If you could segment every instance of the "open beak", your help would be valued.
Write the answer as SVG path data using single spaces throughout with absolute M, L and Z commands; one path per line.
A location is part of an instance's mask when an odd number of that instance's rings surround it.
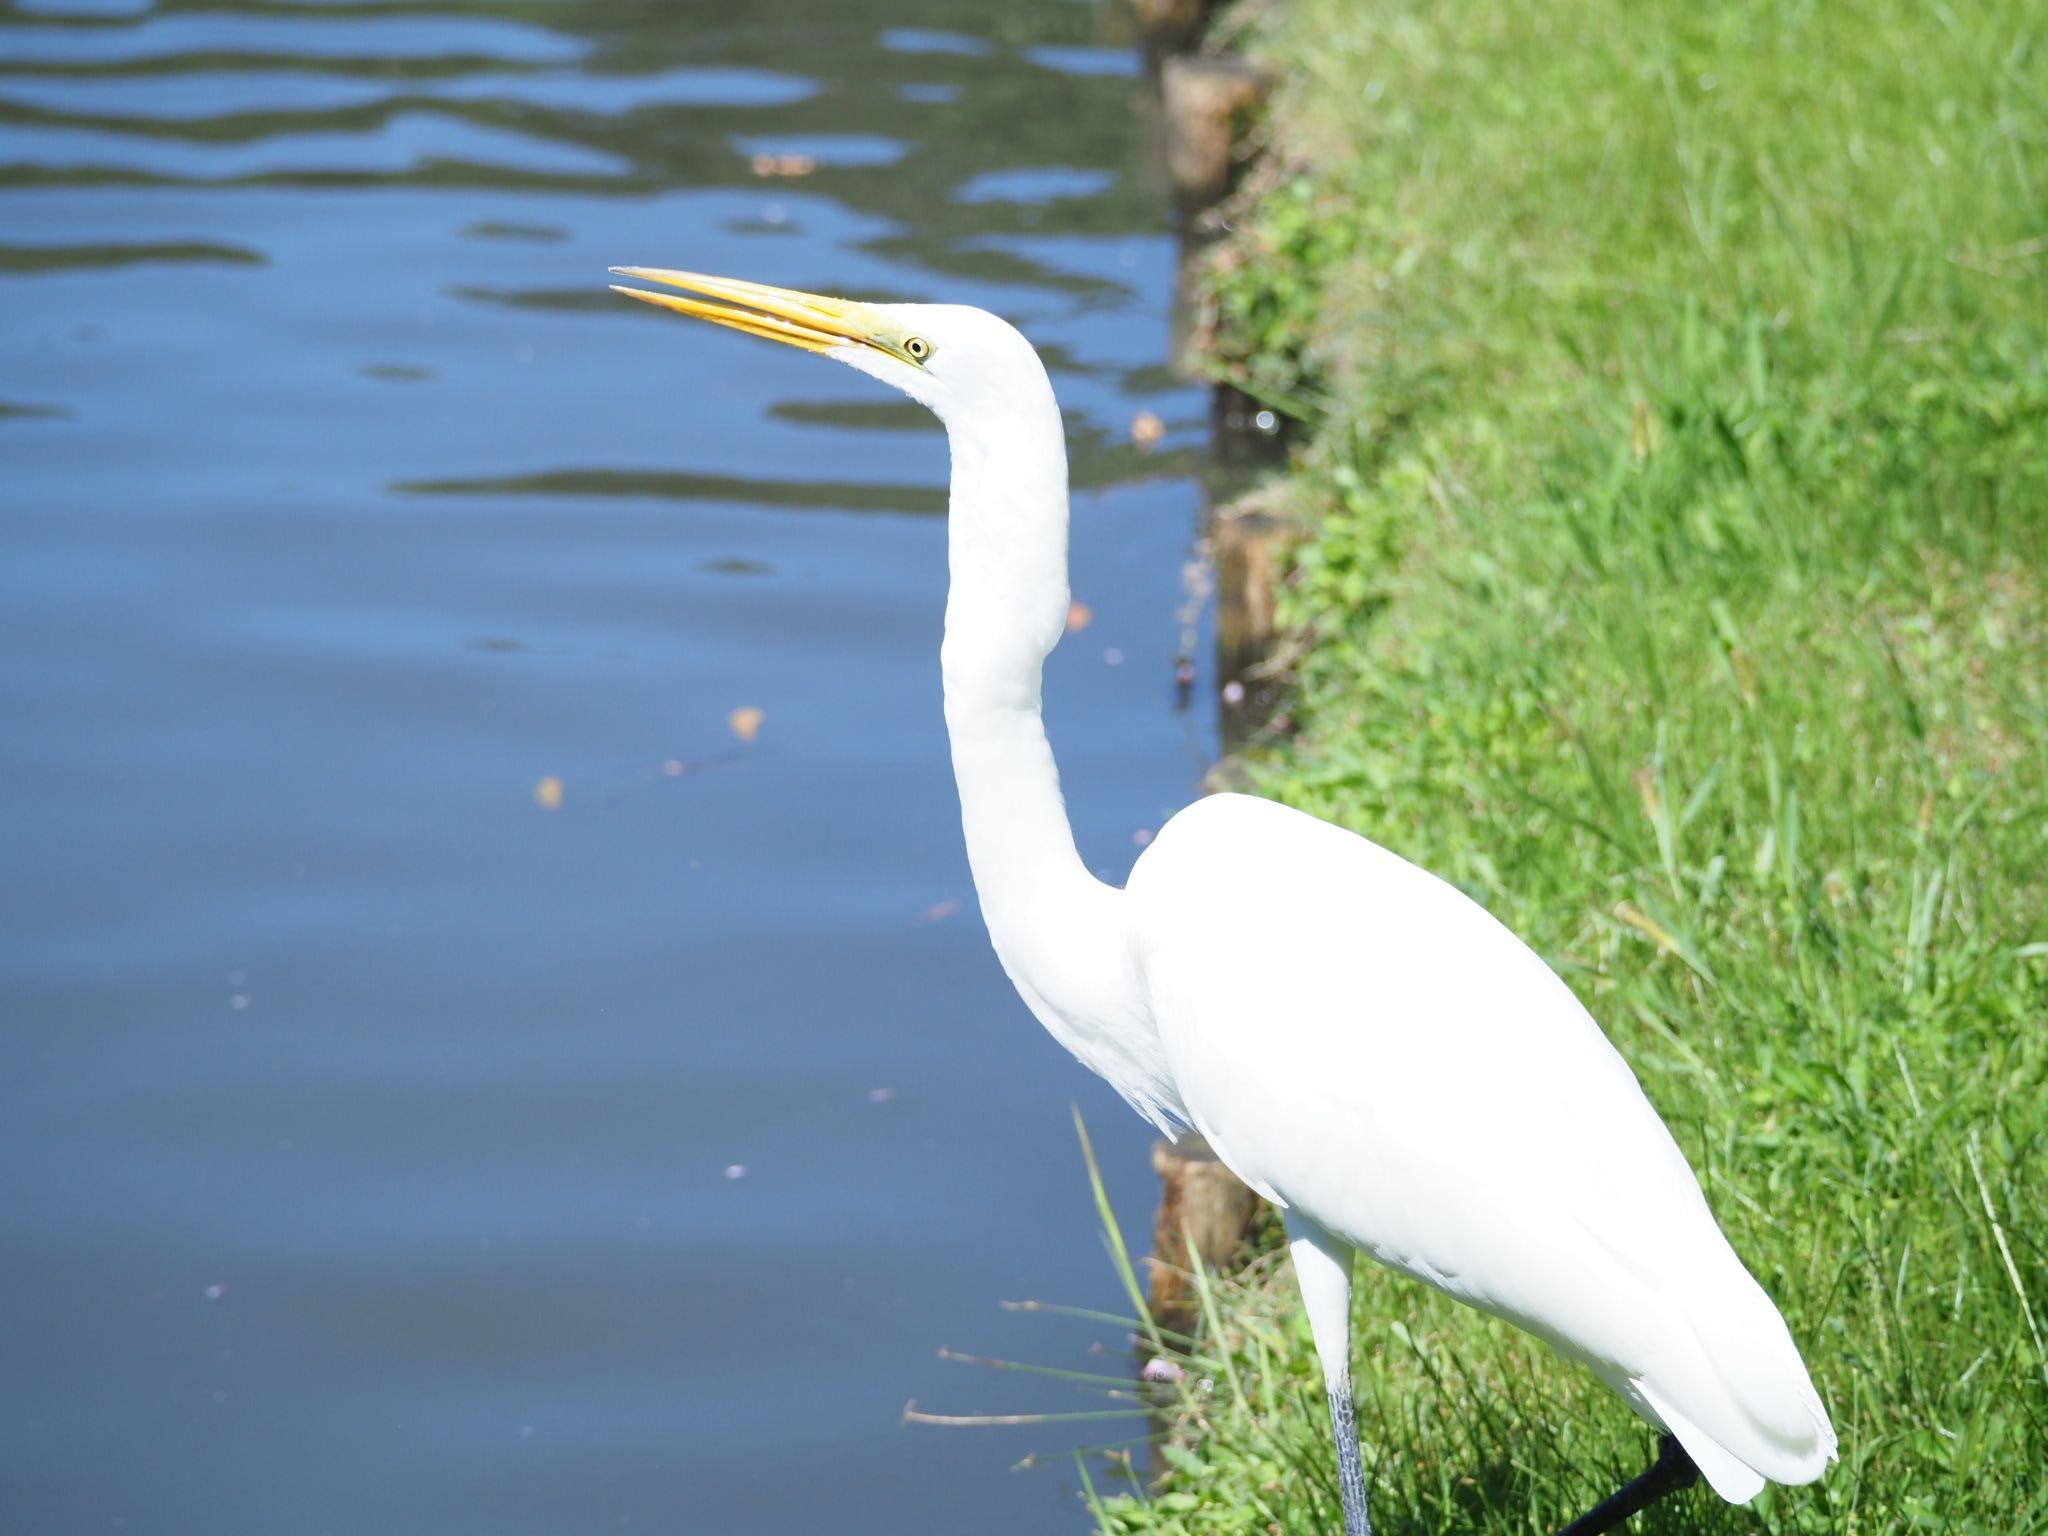
M 884 338 L 890 328 L 887 318 L 873 309 L 849 301 L 739 280 L 665 269 L 614 266 L 612 275 L 705 295 L 714 302 L 614 284 L 613 289 L 624 296 L 751 334 L 821 353 L 851 342 L 892 351 Z

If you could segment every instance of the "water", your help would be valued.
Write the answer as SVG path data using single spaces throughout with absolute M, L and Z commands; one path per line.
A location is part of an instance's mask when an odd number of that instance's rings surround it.
M 903 1402 L 958 1412 L 1088 1408 L 1073 1388 L 939 1362 L 939 1346 L 1116 1370 L 1116 1331 L 1002 1312 L 1005 1296 L 1116 1308 L 1067 1114 L 1079 1102 L 1132 1222 L 1150 1211 L 1144 1129 L 1033 1026 L 999 974 L 974 912 L 946 763 L 935 656 L 944 586 L 943 441 L 926 417 L 848 370 L 618 301 L 601 286 L 610 263 L 670 264 L 861 296 L 972 301 L 1009 314 L 1043 346 L 1071 421 L 1077 595 L 1093 613 L 1052 660 L 1048 705 L 1084 852 L 1120 879 L 1145 831 L 1192 794 L 1210 726 L 1172 708 L 1202 402 L 1161 370 L 1173 252 L 1139 152 L 1133 57 L 1085 4 L 377 5 L 16 0 L 0 19 L 0 997 L 0 1527 L 10 1532 L 1035 1532 L 1079 1527 L 1071 1465 L 1013 1474 L 1019 1456 L 1138 1433 L 1125 1424 L 963 1432 L 900 1426 Z M 1169 423 L 1156 452 L 1130 442 L 1141 409 Z

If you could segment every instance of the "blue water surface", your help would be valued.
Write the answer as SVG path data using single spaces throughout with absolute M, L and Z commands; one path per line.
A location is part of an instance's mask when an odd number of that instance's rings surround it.
M 1087 4 L 912 3 L 315 5 L 36 2 L 0 11 L 0 986 L 0 1528 L 10 1533 L 1052 1532 L 1084 1525 L 1068 1448 L 1143 1434 L 1122 1421 L 966 1432 L 902 1425 L 902 1408 L 1009 1413 L 1104 1406 L 1075 1387 L 939 1361 L 941 1345 L 1080 1369 L 1124 1369 L 1118 1330 L 1001 1310 L 1004 1297 L 1123 1307 L 1098 1239 L 1067 1106 L 1082 1107 L 1130 1223 L 1150 1214 L 1147 1132 L 1033 1025 L 996 967 L 974 909 L 947 766 L 936 661 L 945 580 L 944 441 L 927 418 L 851 371 L 624 303 L 604 289 L 612 263 L 677 265 L 859 295 L 976 302 L 1008 314 L 1047 349 L 1072 435 L 1076 628 L 1051 662 L 1048 708 L 1084 853 L 1112 879 L 1196 784 L 1211 726 L 1173 707 L 1202 402 L 1162 372 L 1173 248 L 1140 161 L 1134 58 Z M 1170 428 L 1151 453 L 1130 440 L 1144 410 Z

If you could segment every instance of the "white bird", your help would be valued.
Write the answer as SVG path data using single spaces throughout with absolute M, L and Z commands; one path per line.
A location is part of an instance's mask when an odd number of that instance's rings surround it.
M 632 298 L 834 357 L 923 402 L 944 422 L 951 449 L 948 596 L 942 652 L 945 712 L 972 876 L 996 955 L 1027 1006 L 1055 1038 L 1167 1135 L 1191 1126 L 1244 1182 L 1280 1207 L 1332 1408 L 1346 1536 L 1370 1536 L 1366 1488 L 1349 1384 L 1350 1295 L 1355 1251 L 1523 1328 L 1589 1369 L 1666 1437 L 1653 1467 L 1569 1529 L 1590 1536 L 1701 1475 L 1727 1501 L 1748 1502 L 1767 1482 L 1807 1484 L 1834 1458 L 1836 1436 L 1780 1313 L 1725 1240 L 1686 1161 L 1625 1063 L 1571 991 L 1508 929 L 1453 886 L 1356 834 L 1265 799 L 1222 793 L 1170 819 L 1120 890 L 1098 880 L 1078 856 L 1041 715 L 1042 667 L 1068 622 L 1068 485 L 1061 415 L 1037 353 L 1009 323 L 973 307 L 859 303 L 667 269 L 618 268 L 615 275 L 704 297 L 618 287 Z

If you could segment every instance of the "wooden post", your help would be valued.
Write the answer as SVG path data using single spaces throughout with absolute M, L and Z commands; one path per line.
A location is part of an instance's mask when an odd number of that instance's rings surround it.
M 1279 681 L 1265 670 L 1278 638 L 1277 601 L 1287 546 L 1298 532 L 1268 499 L 1256 493 L 1215 511 L 1210 539 L 1217 576 L 1217 674 L 1221 697 L 1220 722 L 1227 747 L 1234 746 L 1271 719 L 1281 691 Z
M 1226 54 L 1167 58 L 1161 66 L 1162 101 L 1166 119 L 1168 167 L 1177 194 L 1185 206 L 1202 207 L 1217 201 L 1230 188 L 1236 168 L 1235 149 L 1241 117 L 1265 95 L 1269 84 L 1263 72 L 1243 58 Z
M 1215 0 L 1130 0 L 1130 7 L 1147 50 L 1157 54 L 1180 52 L 1193 46 L 1206 26 Z
M 1207 362 L 1200 335 L 1202 320 L 1201 284 L 1209 241 L 1207 233 L 1197 228 L 1192 220 L 1180 230 L 1175 266 L 1175 277 L 1168 314 L 1168 365 L 1177 378 L 1190 382 L 1208 382 Z
M 1209 1270 L 1226 1266 L 1241 1248 L 1258 1213 L 1260 1198 L 1236 1178 L 1201 1137 L 1189 1132 L 1176 1142 L 1156 1141 L 1152 1161 L 1162 1183 L 1161 1203 L 1156 1217 L 1150 1268 L 1150 1303 L 1155 1322 L 1174 1332 L 1193 1333 L 1199 1320 L 1199 1302 L 1190 1278 L 1190 1235 L 1194 1253 Z
M 1183 1334 L 1196 1331 L 1201 1313 L 1190 1275 L 1194 1261 L 1211 1270 L 1231 1264 L 1243 1247 L 1263 1203 L 1218 1158 L 1203 1138 L 1190 1132 L 1176 1141 L 1155 1142 L 1152 1163 L 1163 1185 L 1148 1264 L 1151 1314 L 1164 1329 Z M 1205 55 L 1161 58 L 1159 79 L 1167 168 L 1182 209 L 1196 212 L 1222 199 L 1234 180 L 1241 121 L 1271 86 L 1264 73 L 1239 56 Z M 1242 674 L 1270 651 L 1274 633 L 1272 590 L 1279 577 L 1280 519 L 1231 508 L 1217 514 L 1213 535 L 1214 560 L 1221 582 L 1218 623 L 1220 674 L 1226 688 L 1235 682 L 1240 701 L 1252 697 Z M 1148 51 L 1156 57 L 1195 46 L 1218 0 L 1129 0 Z M 1197 236 L 1183 242 L 1181 281 L 1176 288 L 1175 361 L 1198 377 L 1199 361 L 1181 348 L 1189 334 Z M 1258 686 L 1269 713 L 1272 683 L 1259 679 Z M 1226 703 L 1224 733 L 1230 740 L 1234 712 Z

